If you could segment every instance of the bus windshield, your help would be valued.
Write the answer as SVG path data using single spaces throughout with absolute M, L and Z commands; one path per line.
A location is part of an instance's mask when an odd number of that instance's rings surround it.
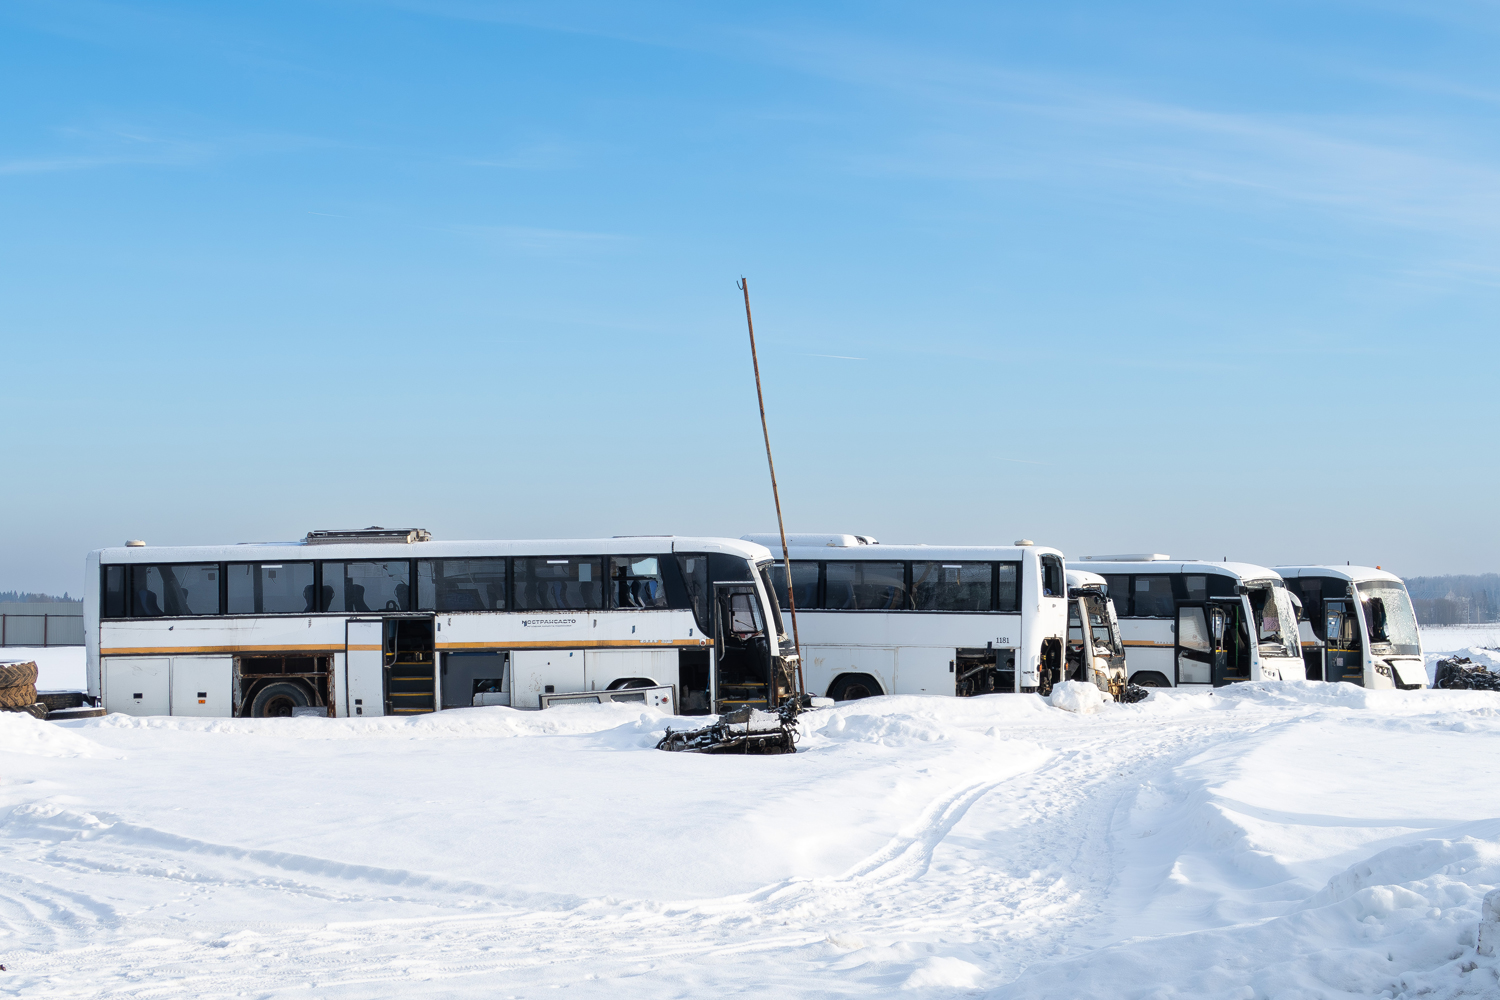
M 1287 590 L 1277 582 L 1260 582 L 1247 585 L 1249 599 L 1256 623 L 1258 643 L 1263 652 L 1278 656 L 1294 656 L 1299 648 L 1296 616 Z
M 787 634 L 782 619 L 777 590 L 774 585 L 769 571 L 773 563 L 763 563 L 756 566 L 762 586 L 769 600 L 774 627 L 778 642 L 778 645 L 786 640 Z M 784 576 L 784 571 L 777 576 Z
M 1108 656 L 1124 656 L 1125 652 L 1118 632 L 1108 613 L 1107 597 L 1096 594 L 1085 595 L 1084 603 L 1088 610 L 1094 647 L 1099 651 L 1106 651 Z
M 1417 624 L 1409 595 L 1401 584 L 1389 581 L 1370 581 L 1356 584 L 1364 615 L 1372 652 L 1388 655 L 1420 655 L 1421 650 Z

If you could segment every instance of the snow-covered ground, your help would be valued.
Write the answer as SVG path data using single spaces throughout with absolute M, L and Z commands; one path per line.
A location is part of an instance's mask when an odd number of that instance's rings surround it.
M 81 691 L 87 689 L 86 665 L 86 652 L 84 646 L 55 646 L 51 647 L 0 647 L 0 662 L 33 660 L 38 663 L 39 672 L 37 686 L 40 691 Z
M 0 713 L 0 965 L 0 994 L 32 997 L 537 996 L 639 997 L 784 996 L 1205 997 L 1500 996 L 1497 959 L 1475 953 L 1482 897 L 1500 882 L 1500 693 L 1461 691 L 1369 692 L 1339 684 L 1248 684 L 1075 715 L 1028 696 L 875 699 L 806 715 L 798 754 L 763 759 L 663 754 L 651 748 L 669 718 L 611 705 L 521 713 L 497 706 L 404 720 L 208 720 L 107 718 L 56 724 Z

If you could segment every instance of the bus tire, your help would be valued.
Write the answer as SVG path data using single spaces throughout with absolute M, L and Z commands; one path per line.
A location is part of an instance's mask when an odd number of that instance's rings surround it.
M 1154 671 L 1142 671 L 1129 677 L 1130 683 L 1147 688 L 1170 688 L 1172 684 L 1161 674 Z
M 311 706 L 313 700 L 305 688 L 295 683 L 282 681 L 267 684 L 256 692 L 251 702 L 250 717 L 255 718 L 288 717 L 293 716 L 295 708 Z
M 647 688 L 657 686 L 655 681 L 645 678 L 623 678 L 613 681 L 608 685 L 607 690 L 620 690 L 640 688 Z
M 884 693 L 877 681 L 869 675 L 860 673 L 839 675 L 830 687 L 828 696 L 835 701 L 847 701 L 882 695 Z

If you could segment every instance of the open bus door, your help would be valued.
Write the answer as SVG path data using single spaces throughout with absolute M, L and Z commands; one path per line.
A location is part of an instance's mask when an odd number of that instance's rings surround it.
M 1248 634 L 1243 626 L 1243 608 L 1239 599 L 1186 603 L 1178 606 L 1175 633 L 1176 684 L 1210 684 L 1218 686 L 1249 679 L 1249 650 L 1246 641 Z
M 752 581 L 714 583 L 717 712 L 721 713 L 747 706 L 764 709 L 774 708 L 770 690 L 771 666 L 770 643 L 757 592 Z
M 1325 640 L 1324 663 L 1324 680 L 1329 681 L 1345 681 L 1359 685 L 1364 685 L 1364 659 L 1360 628 L 1352 600 L 1331 600 L 1325 600 L 1323 613 Z

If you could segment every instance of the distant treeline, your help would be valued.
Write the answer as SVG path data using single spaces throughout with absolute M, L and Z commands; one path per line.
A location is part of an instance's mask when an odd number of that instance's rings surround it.
M 1418 621 L 1423 625 L 1476 624 L 1500 621 L 1500 574 L 1491 573 L 1477 576 L 1438 576 L 1409 578 L 1404 581 L 1411 596 Z
M 71 597 L 65 592 L 63 596 L 58 596 L 40 593 L 12 591 L 0 591 L 0 603 L 40 603 L 75 602 L 81 599 Z

